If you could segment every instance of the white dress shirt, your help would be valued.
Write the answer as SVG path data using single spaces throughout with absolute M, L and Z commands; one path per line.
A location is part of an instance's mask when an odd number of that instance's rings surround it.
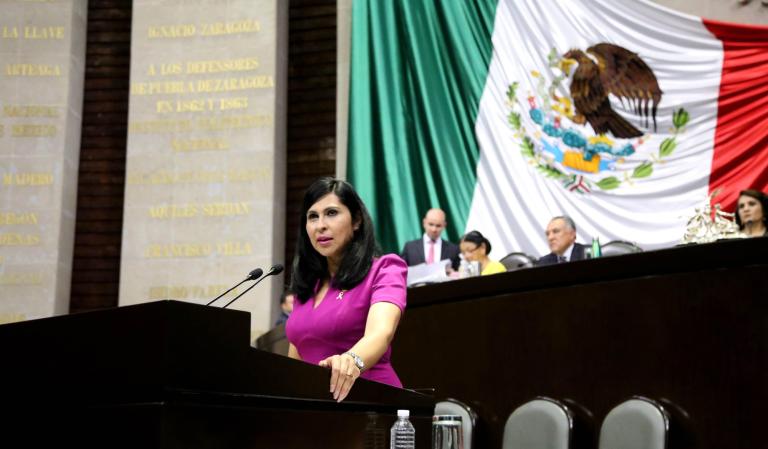
M 571 258 L 572 254 L 575 244 L 575 242 L 569 246 L 563 254 L 564 255 L 561 255 L 565 257 L 565 261 L 567 262 L 571 261 Z

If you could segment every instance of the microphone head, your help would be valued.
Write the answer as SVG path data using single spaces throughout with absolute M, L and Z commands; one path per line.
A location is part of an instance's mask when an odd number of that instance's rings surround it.
M 257 279 L 262 276 L 263 272 L 262 268 L 257 268 L 253 270 L 248 274 L 247 280 L 253 280 Z
M 282 272 L 284 269 L 283 265 L 279 264 L 276 264 L 271 267 L 269 274 L 274 275 L 276 275 Z

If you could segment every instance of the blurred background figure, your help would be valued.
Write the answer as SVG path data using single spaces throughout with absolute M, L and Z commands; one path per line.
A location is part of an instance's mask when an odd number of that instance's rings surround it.
M 275 326 L 285 323 L 288 319 L 290 315 L 293 310 L 293 307 L 295 296 L 293 292 L 289 290 L 286 290 L 281 297 L 280 303 L 281 311 L 280 315 L 276 321 Z
M 759 237 L 768 235 L 768 228 L 766 224 L 766 212 L 768 212 L 768 198 L 765 193 L 751 189 L 741 191 L 737 203 L 736 218 L 736 222 L 743 233 L 750 237 Z
M 473 230 L 462 237 L 459 247 L 462 255 L 467 262 L 480 262 L 480 275 L 487 275 L 506 272 L 506 268 L 500 262 L 491 260 L 488 256 L 492 248 L 489 240 L 482 235 L 479 231 Z

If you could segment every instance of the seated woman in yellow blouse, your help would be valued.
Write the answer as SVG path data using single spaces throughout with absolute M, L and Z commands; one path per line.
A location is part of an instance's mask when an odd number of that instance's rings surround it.
M 479 231 L 471 231 L 462 237 L 459 245 L 461 253 L 466 261 L 472 262 L 476 261 L 480 263 L 480 267 L 481 275 L 487 275 L 505 272 L 506 268 L 500 262 L 491 260 L 488 256 L 491 250 L 491 244 L 488 239 L 483 236 Z

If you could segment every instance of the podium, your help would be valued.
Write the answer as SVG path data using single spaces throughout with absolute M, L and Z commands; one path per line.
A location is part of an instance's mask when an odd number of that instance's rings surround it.
M 3 349 L 3 366 L 0 370 L 3 417 L 3 447 L 34 447 L 71 445 L 75 447 L 124 448 L 344 448 L 385 447 L 397 409 L 409 409 L 417 432 L 417 447 L 428 448 L 434 397 L 358 378 L 347 400 L 337 404 L 329 392 L 329 372 L 322 368 L 250 347 L 250 318 L 248 313 L 169 300 L 10 324 L 0 326 L 0 345 Z

